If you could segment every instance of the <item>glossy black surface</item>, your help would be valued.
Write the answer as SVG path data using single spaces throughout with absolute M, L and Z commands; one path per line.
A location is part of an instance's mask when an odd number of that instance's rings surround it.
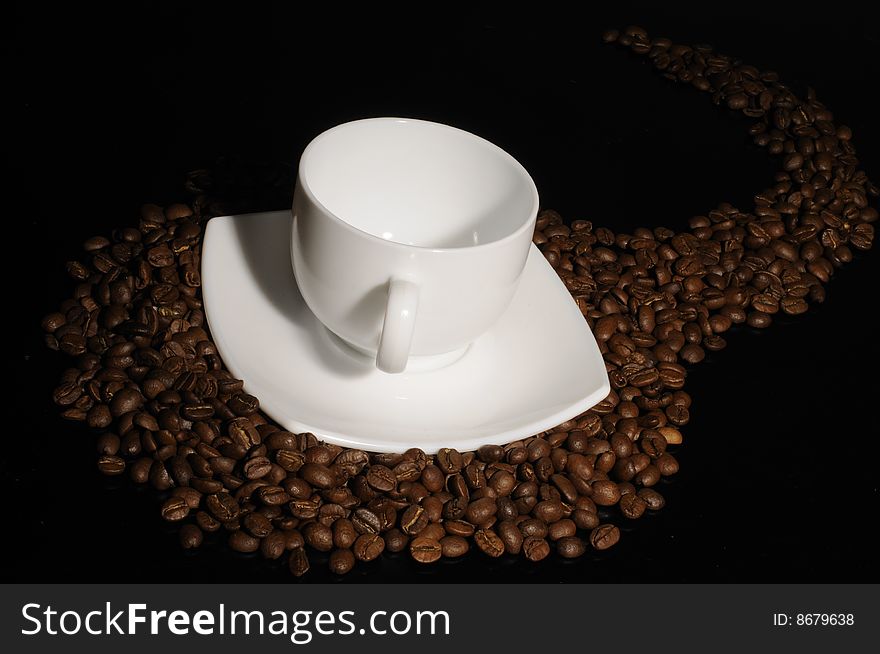
M 5 377 L 12 380 L 0 401 L 0 470 L 5 508 L 0 576 L 7 581 L 292 581 L 284 566 L 233 554 L 220 545 L 185 554 L 159 516 L 157 496 L 124 480 L 105 480 L 96 471 L 93 439 L 86 429 L 59 419 L 49 397 L 68 358 L 44 348 L 38 322 L 70 292 L 63 262 L 79 257 L 82 239 L 136 222 L 141 202 L 168 202 L 180 198 L 187 169 L 212 165 L 218 157 L 288 163 L 291 178 L 301 149 L 315 134 L 338 122 L 375 115 L 411 116 L 450 123 L 493 140 L 520 160 L 535 178 L 544 206 L 615 229 L 662 225 L 677 228 L 725 200 L 747 210 L 752 195 L 770 185 L 777 164 L 749 142 L 746 118 L 712 106 L 707 95 L 666 82 L 637 57 L 599 41 L 603 28 L 636 23 L 679 42 L 708 42 L 757 66 L 775 69 L 798 90 L 810 83 L 840 121 L 852 126 L 859 155 L 872 179 L 880 180 L 880 144 L 876 101 L 869 98 L 878 78 L 878 34 L 858 13 L 791 16 L 779 10 L 710 16 L 705 10 L 595 9 L 589 23 L 561 13 L 435 15 L 400 23 L 351 14 L 300 15 L 292 2 L 274 9 L 241 8 L 232 14 L 204 5 L 189 8 L 117 10 L 29 7 L 17 18 L 11 41 L 11 151 L 3 221 Z M 571 562 L 491 561 L 478 554 L 445 564 L 421 568 L 402 555 L 359 567 L 342 581 L 879 581 L 873 530 L 880 506 L 876 415 L 880 332 L 870 316 L 876 302 L 880 252 L 860 256 L 832 280 L 826 304 L 796 319 L 780 320 L 764 334 L 740 328 L 729 337 L 729 347 L 692 369 L 686 388 L 694 397 L 677 479 L 659 487 L 669 502 L 663 511 L 626 526 L 621 544 L 608 553 Z M 252 197 L 253 209 L 284 208 L 290 186 Z M 334 581 L 316 557 L 307 580 Z

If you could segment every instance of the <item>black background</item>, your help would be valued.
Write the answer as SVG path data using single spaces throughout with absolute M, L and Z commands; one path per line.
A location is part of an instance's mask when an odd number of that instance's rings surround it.
M 291 176 L 302 148 L 317 133 L 341 121 L 380 115 L 410 116 L 445 122 L 478 133 L 514 154 L 534 176 L 544 206 L 618 230 L 662 224 L 676 229 L 725 200 L 749 210 L 751 196 L 771 185 L 778 163 L 749 142 L 745 117 L 712 106 L 707 95 L 663 80 L 639 58 L 599 41 L 603 29 L 640 22 L 653 34 L 686 43 L 707 42 L 760 67 L 774 69 L 799 92 L 809 83 L 842 123 L 849 124 L 868 176 L 880 180 L 880 132 L 872 93 L 879 77 L 877 32 L 858 8 L 789 13 L 768 3 L 709 15 L 709 9 L 589 6 L 587 20 L 559 9 L 440 10 L 420 16 L 403 9 L 354 13 L 340 5 L 322 15 L 304 12 L 298 3 L 243 5 L 233 11 L 206 4 L 49 7 L 33 3 L 18 9 L 5 50 L 9 137 L 6 201 L 15 213 L 3 219 L 5 323 L 8 328 L 0 460 L 4 507 L 2 579 L 26 581 L 291 581 L 282 565 L 234 554 L 218 544 L 185 554 L 159 516 L 157 495 L 122 480 L 106 480 L 96 472 L 93 439 L 86 429 L 59 419 L 49 397 L 68 358 L 44 348 L 38 322 L 71 291 L 63 262 L 79 257 L 83 238 L 137 222 L 139 204 L 182 199 L 185 170 L 214 164 L 218 156 L 289 164 Z M 460 561 L 420 568 L 401 555 L 359 567 L 343 581 L 877 581 L 880 577 L 872 535 L 878 514 L 877 329 L 870 316 L 877 299 L 878 253 L 872 251 L 834 276 L 825 304 L 796 319 L 781 319 L 763 334 L 740 328 L 730 335 L 728 348 L 692 369 L 686 389 L 693 395 L 692 421 L 684 431 L 680 475 L 659 487 L 669 501 L 664 511 L 626 526 L 621 543 L 608 553 L 568 563 L 552 558 L 536 565 L 473 554 Z M 260 199 L 254 208 L 285 208 L 285 193 Z M 336 580 L 315 559 L 310 580 Z

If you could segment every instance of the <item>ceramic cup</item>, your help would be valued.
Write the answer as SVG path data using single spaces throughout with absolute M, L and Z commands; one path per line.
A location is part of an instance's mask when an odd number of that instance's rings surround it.
M 308 307 L 329 330 L 360 353 L 375 358 L 378 369 L 390 373 L 400 373 L 417 360 L 439 365 L 454 360 L 501 316 L 514 295 L 529 252 L 538 206 L 538 190 L 526 170 L 505 151 L 476 135 L 446 125 L 414 119 L 374 118 L 341 124 L 317 136 L 306 148 L 300 160 L 294 197 L 291 256 L 296 281 Z

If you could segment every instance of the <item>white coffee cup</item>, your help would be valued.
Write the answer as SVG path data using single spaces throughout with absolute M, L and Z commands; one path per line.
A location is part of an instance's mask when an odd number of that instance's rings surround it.
M 398 374 L 417 358 L 450 361 L 494 324 L 506 308 L 515 292 L 529 252 L 538 206 L 536 185 L 522 165 L 499 147 L 469 132 L 438 123 L 402 118 L 373 118 L 341 124 L 320 134 L 307 146 L 300 160 L 294 197 L 291 257 L 296 280 L 306 304 L 328 329 L 356 350 L 375 359 L 379 370 Z

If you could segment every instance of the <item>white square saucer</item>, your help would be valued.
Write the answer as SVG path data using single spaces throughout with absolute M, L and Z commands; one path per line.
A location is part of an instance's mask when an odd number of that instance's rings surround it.
M 376 369 L 372 361 L 356 357 L 315 318 L 302 299 L 291 269 L 289 248 L 292 219 L 289 210 L 214 218 L 208 223 L 204 237 L 201 274 L 206 317 L 214 341 L 226 366 L 260 402 L 261 409 L 290 432 L 311 432 L 330 443 L 377 452 L 402 452 L 415 446 L 430 454 L 445 446 L 467 452 L 484 444 L 502 444 L 540 433 L 586 411 L 608 395 L 610 388 L 604 362 L 592 333 L 561 280 L 536 247 L 532 246 L 520 285 L 506 313 L 455 362 L 437 370 L 386 374 Z

